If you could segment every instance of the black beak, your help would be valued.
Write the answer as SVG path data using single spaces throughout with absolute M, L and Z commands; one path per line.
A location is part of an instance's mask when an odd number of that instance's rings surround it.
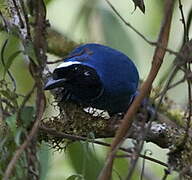
M 49 79 L 45 85 L 44 90 L 50 90 L 56 88 L 63 87 L 65 85 L 66 79 L 62 78 L 64 79 L 61 79 L 55 80 L 51 78 L 52 79 Z

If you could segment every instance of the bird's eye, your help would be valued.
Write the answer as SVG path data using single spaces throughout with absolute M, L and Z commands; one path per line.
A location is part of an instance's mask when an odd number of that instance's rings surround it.
M 75 67 L 74 69 L 75 71 L 78 70 L 78 67 Z
M 90 75 L 90 71 L 88 71 L 84 72 L 85 77 L 86 76 L 89 76 Z

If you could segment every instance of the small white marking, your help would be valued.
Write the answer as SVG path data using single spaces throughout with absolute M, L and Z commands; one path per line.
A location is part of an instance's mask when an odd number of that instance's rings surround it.
M 86 76 L 90 76 L 90 72 L 89 71 L 85 71 L 87 72 L 84 72 L 85 77 Z
M 60 65 L 56 67 L 56 69 L 59 68 L 66 67 L 76 64 L 81 64 L 81 62 L 75 61 L 71 61 L 67 62 L 64 62 L 60 64 Z

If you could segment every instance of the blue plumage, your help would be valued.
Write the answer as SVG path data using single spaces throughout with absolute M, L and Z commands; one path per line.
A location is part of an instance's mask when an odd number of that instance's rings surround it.
M 64 87 L 64 94 L 65 99 L 71 100 L 81 104 L 85 107 L 89 107 L 89 106 L 100 109 L 105 110 L 112 114 L 123 112 L 127 110 L 136 93 L 138 84 L 139 78 L 138 72 L 133 62 L 124 54 L 116 50 L 106 46 L 98 44 L 85 44 L 78 47 L 71 52 L 68 58 L 55 69 L 53 73 L 53 79 L 49 80 L 46 85 L 44 89 L 51 89 L 60 87 Z

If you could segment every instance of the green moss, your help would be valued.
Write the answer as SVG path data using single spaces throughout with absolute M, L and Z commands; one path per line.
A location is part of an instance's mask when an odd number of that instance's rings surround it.
M 114 130 L 109 127 L 110 123 L 110 119 L 107 119 L 100 116 L 92 116 L 94 115 L 84 111 L 83 108 L 75 104 L 71 103 L 57 103 L 60 108 L 60 113 L 58 116 L 52 117 L 48 119 L 45 119 L 42 123 L 43 126 L 56 130 L 57 132 L 61 132 L 66 134 L 84 137 L 89 137 L 90 139 L 90 135 L 93 137 L 99 138 L 113 136 L 114 134 Z M 55 144 L 56 141 L 59 147 L 65 140 L 62 139 L 64 138 L 57 138 L 50 136 L 46 134 L 41 134 L 41 139 Z
M 171 168 L 181 173 L 179 174 L 186 180 L 190 180 L 192 176 L 192 171 L 191 167 L 192 163 L 192 139 L 189 135 L 186 139 L 186 133 L 183 129 L 183 131 L 179 131 L 178 129 L 175 129 L 176 135 L 175 137 L 173 136 L 174 134 L 169 135 L 172 136 L 172 145 L 170 148 L 170 152 L 168 154 L 168 158 L 169 156 L 168 162 Z M 173 130 L 172 132 L 174 132 Z M 174 137 L 174 140 L 173 138 Z

